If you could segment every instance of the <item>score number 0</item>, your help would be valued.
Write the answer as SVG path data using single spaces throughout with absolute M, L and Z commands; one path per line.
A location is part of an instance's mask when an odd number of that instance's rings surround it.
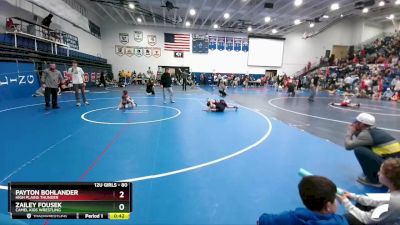
M 125 205 L 122 203 L 120 204 L 119 205 L 119 210 L 121 210 L 121 211 L 125 209 Z M 122 199 L 124 198 L 124 191 L 120 191 L 119 194 L 119 198 Z

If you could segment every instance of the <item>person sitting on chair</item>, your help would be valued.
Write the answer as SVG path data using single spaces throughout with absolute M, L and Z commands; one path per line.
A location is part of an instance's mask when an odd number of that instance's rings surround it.
M 390 158 L 400 158 L 400 143 L 388 133 L 376 127 L 375 126 L 375 117 L 367 113 L 362 113 L 357 116 L 355 121 L 349 126 L 345 139 L 345 146 L 346 150 L 354 150 L 354 153 L 362 169 L 365 176 L 362 176 L 357 179 L 358 182 L 363 184 L 375 187 L 382 187 L 382 184 L 379 183 L 378 172 L 384 160 Z

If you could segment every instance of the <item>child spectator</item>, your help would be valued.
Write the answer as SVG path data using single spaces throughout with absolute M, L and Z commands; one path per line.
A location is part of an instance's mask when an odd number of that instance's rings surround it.
M 347 225 L 348 223 L 344 216 L 334 214 L 337 212 L 336 197 L 337 187 L 332 181 L 324 177 L 318 176 L 305 176 L 300 182 L 298 186 L 300 196 L 306 208 L 298 208 L 293 211 L 288 211 L 277 215 L 267 214 L 262 214 L 257 223 L 259 225 L 281 225 L 279 224 L 292 225 Z
M 366 196 L 353 194 L 347 192 L 339 198 L 349 214 L 346 215 L 347 220 L 351 225 L 368 224 L 391 225 L 398 224 L 400 223 L 400 158 L 392 158 L 384 161 L 378 174 L 380 183 L 388 187 L 390 191 L 390 200 L 374 200 Z M 352 204 L 350 200 L 353 200 L 360 204 L 360 209 Z M 361 208 L 364 208 L 368 210 L 364 212 Z
M 382 97 L 382 100 L 388 100 L 390 101 L 394 94 L 394 92 L 389 88 L 387 88 L 387 89 L 384 93 Z

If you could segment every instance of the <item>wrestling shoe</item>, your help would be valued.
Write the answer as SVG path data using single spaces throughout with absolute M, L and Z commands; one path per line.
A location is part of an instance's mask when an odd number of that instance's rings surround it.
M 176 102 L 172 100 L 171 103 L 175 103 Z
M 87 101 L 86 100 L 85 105 L 89 105 L 91 104 Z
M 75 104 L 77 105 L 75 106 L 80 107 L 81 105 L 81 103 L 79 102 Z

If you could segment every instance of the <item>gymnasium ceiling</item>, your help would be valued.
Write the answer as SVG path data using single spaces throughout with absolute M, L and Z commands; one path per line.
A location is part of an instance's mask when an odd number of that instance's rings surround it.
M 297 28 L 294 24 L 294 20 L 300 19 L 302 23 L 310 23 L 318 18 L 320 22 L 316 22 L 315 28 L 323 26 L 327 26 L 347 17 L 354 17 L 359 16 L 364 17 L 371 22 L 376 23 L 391 22 L 386 18 L 392 13 L 396 19 L 400 18 L 400 4 L 395 4 L 396 1 L 400 3 L 400 0 L 385 0 L 385 6 L 379 6 L 379 0 L 303 0 L 301 6 L 294 6 L 294 0 L 169 0 L 175 8 L 169 9 L 165 7 L 167 0 L 87 0 L 82 2 L 85 8 L 91 11 L 104 21 L 129 24 L 133 25 L 137 24 L 150 26 L 169 27 L 177 27 L 186 28 L 186 21 L 190 22 L 190 28 L 208 30 L 215 30 L 214 24 L 218 25 L 217 30 L 231 32 L 248 32 L 248 26 L 252 27 L 252 33 L 263 34 L 270 34 L 274 28 L 279 32 L 275 35 L 283 35 Z M 340 9 L 332 11 L 330 8 L 332 3 L 339 3 Z M 366 7 L 370 9 L 368 13 L 362 13 L 362 4 L 368 5 L 373 4 Z M 265 8 L 264 3 L 274 3 L 273 8 Z M 194 9 L 196 12 L 195 16 L 189 14 L 190 9 Z M 361 2 L 361 9 L 356 9 L 355 4 Z M 128 3 L 133 3 L 136 7 L 132 10 Z M 225 13 L 231 14 L 228 19 L 223 18 Z M 265 23 L 265 17 L 270 17 L 271 21 Z M 312 29 L 308 26 L 302 26 L 303 29 Z M 322 18 L 323 14 L 329 16 L 329 18 Z

